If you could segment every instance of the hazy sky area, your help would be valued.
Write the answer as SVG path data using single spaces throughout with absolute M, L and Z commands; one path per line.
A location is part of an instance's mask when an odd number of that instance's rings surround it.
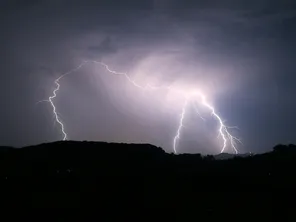
M 227 125 L 240 127 L 231 130 L 234 135 L 242 139 L 243 145 L 238 146 L 240 152 L 266 152 L 279 143 L 296 143 L 296 86 L 296 1 L 290 0 L 139 0 L 0 0 L 0 60 L 0 95 L 1 99 L 0 132 L 0 145 L 9 145 L 18 147 L 63 139 L 59 127 L 55 120 L 49 103 L 36 103 L 50 96 L 55 86 L 53 81 L 60 75 L 74 68 L 86 60 L 102 61 L 118 72 L 126 72 L 138 83 L 144 85 L 148 82 L 157 85 L 173 85 L 182 89 L 201 88 Z M 122 76 L 112 76 L 101 66 L 90 63 L 75 73 L 61 80 L 61 88 L 55 101 L 60 116 L 65 125 L 69 138 L 75 140 L 92 140 L 122 142 L 149 143 L 163 147 L 167 152 L 172 152 L 172 141 L 178 126 L 183 100 L 175 94 L 165 90 L 153 91 L 143 91 L 133 86 Z M 218 138 L 218 125 L 210 114 L 201 110 L 205 122 L 196 115 L 194 107 L 189 106 L 184 121 L 184 126 L 178 146 L 179 152 L 200 153 L 216 153 L 220 151 L 221 142 Z

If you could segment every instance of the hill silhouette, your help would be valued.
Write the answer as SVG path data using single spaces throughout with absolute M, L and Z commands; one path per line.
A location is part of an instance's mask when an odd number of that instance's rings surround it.
M 0 147 L 0 165 L 1 201 L 8 207 L 68 208 L 91 209 L 99 210 L 123 208 L 128 209 L 161 209 L 170 212 L 186 210 L 198 214 L 200 218 L 220 218 L 224 215 L 240 216 L 240 221 L 247 220 L 247 216 L 262 216 L 266 219 L 271 218 L 280 212 L 285 211 L 285 216 L 289 216 L 295 206 L 294 199 L 296 180 L 296 145 L 277 145 L 271 152 L 258 155 L 237 156 L 233 158 L 220 160 L 212 156 L 203 156 L 199 154 L 185 154 L 179 155 L 169 154 L 160 148 L 147 144 L 127 144 L 96 142 L 86 142 L 66 141 L 43 144 L 22 148 Z

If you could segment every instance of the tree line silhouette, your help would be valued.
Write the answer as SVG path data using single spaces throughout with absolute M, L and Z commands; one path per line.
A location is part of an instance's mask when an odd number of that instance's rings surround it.
M 211 156 L 203 156 L 199 154 L 186 154 L 176 155 L 167 153 L 160 148 L 147 144 L 125 144 L 113 143 L 64 141 L 44 144 L 17 149 L 9 147 L 0 147 L 0 166 L 1 199 L 6 206 L 13 207 L 78 208 L 113 209 L 120 208 L 133 209 L 137 208 L 148 209 L 184 210 L 188 210 L 207 217 L 226 215 L 240 215 L 240 222 L 247 218 L 241 215 L 262 215 L 266 218 L 271 218 L 282 209 L 288 217 L 296 205 L 294 197 L 296 186 L 296 145 L 276 145 L 271 152 L 256 155 L 238 156 L 230 159 L 218 160 Z

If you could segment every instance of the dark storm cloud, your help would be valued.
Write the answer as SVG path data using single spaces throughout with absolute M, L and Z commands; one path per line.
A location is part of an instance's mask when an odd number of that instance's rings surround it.
M 117 48 L 115 44 L 111 39 L 111 37 L 106 37 L 99 45 L 93 46 L 89 46 L 88 49 L 92 55 L 98 58 L 100 54 L 103 55 L 115 53 L 117 52 Z
M 135 72 L 140 69 L 169 82 L 181 79 L 186 82 L 203 81 L 215 82 L 216 92 L 213 101 L 222 115 L 232 125 L 237 125 L 241 128 L 240 135 L 244 140 L 246 150 L 259 151 L 267 150 L 275 143 L 293 142 L 295 137 L 294 124 L 296 120 L 292 114 L 296 106 L 296 102 L 293 96 L 296 92 L 294 85 L 295 80 L 295 39 L 296 1 L 238 0 L 202 0 L 158 0 L 131 0 L 127 1 L 111 0 L 96 1 L 92 0 L 55 0 L 5 1 L 1 0 L 0 4 L 1 32 L 0 41 L 2 66 L 0 75 L 2 98 L 2 123 L 0 127 L 0 144 L 19 145 L 29 144 L 59 139 L 57 128 L 52 129 L 52 117 L 48 105 L 35 106 L 36 101 L 46 98 L 52 90 L 54 78 L 77 65 L 83 60 L 92 59 L 108 61 L 118 70 Z M 170 120 L 160 120 L 156 113 L 151 114 L 151 118 L 135 120 L 131 114 L 132 110 L 115 110 L 110 103 L 123 108 L 130 95 L 116 100 L 102 89 L 107 85 L 98 82 L 100 90 L 99 95 L 89 92 L 89 81 L 73 78 L 73 82 L 64 83 L 68 90 L 63 91 L 61 101 L 57 101 L 60 107 L 60 112 L 70 129 L 70 133 L 80 139 L 89 134 L 91 139 L 96 139 L 98 131 L 107 139 L 119 140 L 127 138 L 136 141 L 148 140 L 170 148 L 172 134 L 177 122 L 173 114 Z M 160 137 L 153 130 L 145 129 L 152 117 L 156 122 L 160 122 L 157 126 L 164 135 Z M 192 138 L 188 138 L 188 143 L 184 142 L 185 151 L 194 152 Z M 97 71 L 96 67 L 89 67 L 80 72 L 84 75 Z M 110 119 L 108 129 L 102 129 L 98 124 L 106 124 L 106 119 Z M 87 111 L 89 104 L 97 99 L 99 104 L 91 104 L 93 112 Z M 79 113 L 86 113 L 95 120 L 81 121 L 88 118 Z M 131 107 L 140 101 L 135 100 L 127 105 Z M 130 128 L 129 132 L 121 133 L 122 128 Z M 81 128 L 70 124 L 79 122 Z M 72 109 L 68 105 L 62 106 L 66 102 L 73 105 Z M 74 106 L 78 111 L 71 115 Z M 131 124 L 138 121 L 142 124 Z M 202 135 L 206 141 L 207 135 Z M 122 85 L 115 85 L 120 89 Z M 89 101 L 85 97 L 94 99 Z

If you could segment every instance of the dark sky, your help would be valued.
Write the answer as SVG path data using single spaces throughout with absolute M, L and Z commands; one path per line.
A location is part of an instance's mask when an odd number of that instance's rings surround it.
M 49 103 L 35 103 L 49 97 L 53 89 L 55 78 L 78 65 L 85 60 L 101 60 L 109 64 L 115 70 L 128 73 L 141 83 L 152 80 L 159 84 L 181 83 L 183 87 L 201 86 L 216 109 L 228 125 L 237 125 L 241 130 L 234 130 L 234 134 L 240 137 L 244 145 L 239 146 L 240 152 L 266 152 L 279 143 L 296 143 L 296 98 L 296 74 L 296 2 L 292 0 L 161 0 L 96 0 L 0 0 L 0 57 L 1 61 L 0 76 L 1 113 L 0 118 L 0 145 L 21 146 L 53 141 L 61 139 L 59 128 L 55 123 Z M 142 92 L 132 87 L 124 78 L 109 75 L 101 66 L 89 64 L 70 77 L 63 79 L 59 97 L 55 100 L 60 116 L 65 124 L 70 139 L 79 140 L 100 140 L 120 142 L 151 143 L 165 148 L 168 152 L 172 152 L 172 139 L 176 130 L 181 109 L 180 101 L 166 92 Z M 220 149 L 217 145 L 217 127 L 208 115 L 206 123 L 194 115 L 193 109 L 188 109 L 184 129 L 179 145 L 180 152 L 218 153 Z

